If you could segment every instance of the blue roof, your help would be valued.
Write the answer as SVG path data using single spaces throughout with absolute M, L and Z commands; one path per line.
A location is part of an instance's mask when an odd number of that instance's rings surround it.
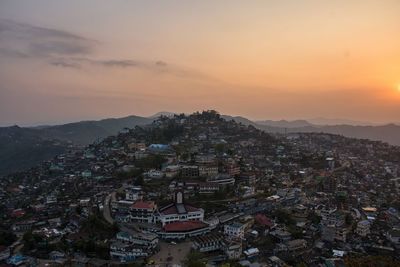
M 166 150 L 171 149 L 170 145 L 166 144 L 151 144 L 149 147 L 149 149 L 160 150 Z

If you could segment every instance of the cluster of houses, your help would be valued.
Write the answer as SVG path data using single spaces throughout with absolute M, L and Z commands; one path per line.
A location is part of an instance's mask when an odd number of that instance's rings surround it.
M 82 149 L 74 149 L 28 171 L 5 177 L 0 180 L 0 194 L 1 230 L 15 234 L 14 242 L 0 245 L 0 260 L 11 264 L 44 258 L 58 262 L 97 262 L 102 265 L 141 261 L 153 257 L 163 249 L 162 242 L 185 242 L 193 250 L 201 253 L 208 264 L 217 266 L 231 259 L 245 266 L 286 266 L 301 262 L 310 266 L 330 266 L 343 263 L 345 257 L 356 255 L 385 255 L 399 261 L 400 237 L 400 149 L 381 142 L 351 139 L 336 135 L 304 133 L 272 136 L 251 126 L 225 120 L 214 111 L 186 115 L 179 115 L 169 118 L 161 117 L 149 126 L 127 130 Z M 99 232 L 96 238 L 108 247 L 106 253 L 101 255 L 95 251 L 84 251 L 76 245 L 89 240 L 85 233 L 87 224 L 96 219 L 118 227 L 118 231 Z M 31 233 L 43 240 L 36 249 L 27 249 L 22 237 L 27 233 Z M 61 240 L 65 240 L 66 251 L 47 251 L 47 244 L 60 244 Z

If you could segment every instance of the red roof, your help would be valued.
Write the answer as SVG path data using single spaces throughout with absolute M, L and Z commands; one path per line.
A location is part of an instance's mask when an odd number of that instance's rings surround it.
M 20 209 L 15 209 L 17 210 L 13 210 L 11 214 L 12 217 L 20 217 L 24 216 L 26 212 L 24 210 Z
M 262 214 L 257 214 L 255 217 L 256 222 L 264 226 L 268 227 L 272 227 L 273 225 L 273 223 L 269 218 Z
M 169 232 L 185 232 L 199 229 L 207 227 L 208 225 L 200 221 L 185 221 L 183 222 L 173 222 L 165 225 L 164 227 L 164 231 Z
M 139 209 L 154 209 L 155 205 L 154 201 L 139 201 L 135 202 L 132 206 L 132 208 Z

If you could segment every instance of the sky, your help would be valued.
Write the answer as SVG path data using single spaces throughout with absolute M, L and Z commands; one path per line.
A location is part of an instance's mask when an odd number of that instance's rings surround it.
M 30 0 L 24 1 L 0 0 L 0 126 L 53 124 L 73 121 L 132 115 L 148 116 L 160 111 L 189 112 L 212 109 L 224 114 L 241 115 L 253 119 L 303 119 L 321 117 L 377 122 L 400 122 L 400 0 L 327 0 L 199 1 L 67 0 Z

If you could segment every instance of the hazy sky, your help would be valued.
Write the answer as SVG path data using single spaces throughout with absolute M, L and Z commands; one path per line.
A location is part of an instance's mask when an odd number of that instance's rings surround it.
M 377 122 L 400 121 L 400 0 L 344 0 L 206 1 L 178 1 L 78 0 L 74 1 L 38 0 L 24 1 L 0 0 L 0 125 L 51 123 L 131 115 L 148 115 L 160 111 L 188 112 L 207 109 L 215 109 L 224 114 L 241 115 L 256 119 L 289 119 L 323 117 L 373 121 Z

